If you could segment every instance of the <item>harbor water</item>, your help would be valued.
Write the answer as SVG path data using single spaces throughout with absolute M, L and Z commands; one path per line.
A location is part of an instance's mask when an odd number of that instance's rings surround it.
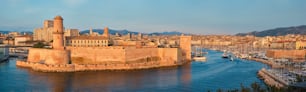
M 265 86 L 263 82 L 257 77 L 257 71 L 267 66 L 259 62 L 236 59 L 233 61 L 221 58 L 223 52 L 208 50 L 207 58 L 206 62 L 193 62 L 177 67 L 158 68 L 154 69 L 125 71 L 98 71 L 82 72 L 60 73 L 48 73 L 38 72 L 25 68 L 16 67 L 16 58 L 11 58 L 6 62 L 0 63 L 0 91 L 5 92 L 18 91 L 16 92 L 31 91 L 47 92 L 50 91 L 87 91 L 112 92 L 197 92 L 201 91 L 202 92 L 210 90 L 213 91 L 219 89 L 240 89 L 241 85 L 249 87 L 251 83 L 256 82 L 263 86 Z

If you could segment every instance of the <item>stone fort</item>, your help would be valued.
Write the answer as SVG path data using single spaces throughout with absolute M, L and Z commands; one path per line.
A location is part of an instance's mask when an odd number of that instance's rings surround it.
M 123 69 L 134 69 L 149 68 L 165 66 L 174 66 L 183 64 L 191 60 L 191 36 L 180 36 L 180 46 L 176 48 L 159 48 L 155 47 L 145 48 L 133 46 L 117 46 L 99 45 L 95 45 L 79 46 L 71 45 L 74 40 L 81 40 L 85 42 L 92 42 L 99 43 L 99 40 L 104 41 L 102 40 L 108 39 L 108 32 L 104 32 L 103 37 L 84 37 L 80 36 L 78 37 L 64 38 L 64 34 L 63 19 L 61 16 L 56 16 L 54 19 L 53 41 L 51 49 L 41 48 L 30 48 L 27 60 L 23 61 L 17 61 L 17 66 L 31 67 L 35 70 L 48 71 L 68 71 L 87 70 L 91 70 L 86 68 L 90 68 L 93 70 Z M 86 65 L 94 65 L 90 67 Z M 80 67 L 85 68 L 81 70 Z M 108 31 L 107 29 L 103 31 Z M 62 67 L 59 65 L 63 65 Z

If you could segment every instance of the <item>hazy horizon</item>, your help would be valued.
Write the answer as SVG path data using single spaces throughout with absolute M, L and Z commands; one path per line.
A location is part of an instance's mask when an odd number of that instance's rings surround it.
M 204 34 L 234 34 L 243 32 L 260 31 L 268 29 L 272 29 L 278 27 L 284 27 L 306 25 L 306 12 L 303 11 L 306 9 L 306 0 L 258 0 L 254 1 L 240 0 L 231 0 L 233 1 L 225 0 L 54 0 L 50 1 L 34 0 L 0 0 L 0 9 L 1 13 L 0 18 L 0 30 L 15 31 L 13 30 L 31 31 L 35 28 L 42 27 L 44 20 L 52 20 L 54 16 L 61 15 L 64 19 L 64 24 L 66 28 L 76 28 L 81 30 L 85 30 L 91 27 L 95 29 L 101 29 L 107 26 L 113 29 L 120 30 L 126 29 L 130 31 L 141 32 L 145 33 L 171 31 L 176 31 L 185 33 Z

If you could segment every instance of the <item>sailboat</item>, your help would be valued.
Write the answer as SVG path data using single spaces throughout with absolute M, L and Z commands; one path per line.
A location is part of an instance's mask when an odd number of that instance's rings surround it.
M 194 61 L 206 61 L 206 57 L 203 55 L 202 48 L 200 48 L 196 47 L 195 50 L 196 48 L 195 54 L 193 58 Z

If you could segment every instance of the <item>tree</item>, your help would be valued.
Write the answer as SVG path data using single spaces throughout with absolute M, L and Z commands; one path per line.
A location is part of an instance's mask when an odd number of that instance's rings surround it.
M 34 44 L 33 48 L 42 48 L 46 45 L 41 42 L 37 42 L 39 43 Z
M 260 85 L 256 82 L 255 82 L 251 84 L 251 86 L 253 90 L 253 92 L 259 92 L 260 88 Z

